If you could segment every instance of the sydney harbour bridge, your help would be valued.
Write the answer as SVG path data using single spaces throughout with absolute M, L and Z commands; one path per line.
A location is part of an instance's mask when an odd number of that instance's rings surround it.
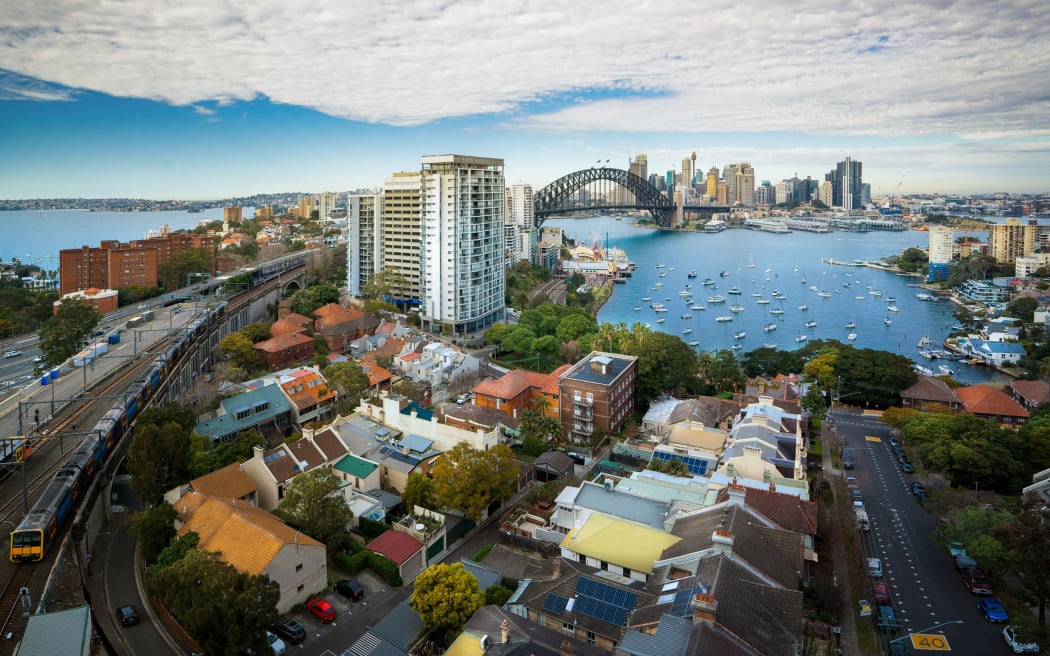
M 535 222 L 538 228 L 549 216 L 586 212 L 613 210 L 647 210 L 660 227 L 671 227 L 677 207 L 666 195 L 646 180 L 625 170 L 607 167 L 593 167 L 565 175 L 534 194 L 534 212 Z M 710 215 L 717 212 L 729 212 L 729 206 L 699 205 L 686 205 L 681 208 L 684 212 L 700 215 Z

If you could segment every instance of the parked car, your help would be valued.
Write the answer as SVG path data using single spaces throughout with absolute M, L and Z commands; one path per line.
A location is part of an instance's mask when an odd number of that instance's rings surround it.
M 966 551 L 963 547 L 963 543 L 956 541 L 952 542 L 948 545 L 949 554 L 953 559 L 960 555 L 965 555 Z
M 964 552 L 956 557 L 955 561 L 957 569 L 961 570 L 965 570 L 969 568 L 975 568 L 977 565 L 974 559 Z
M 272 631 L 283 639 L 294 645 L 298 644 L 304 641 L 306 637 L 306 633 L 305 629 L 301 623 L 294 619 L 286 619 L 276 624 L 272 627 Z
M 273 655 L 274 656 L 284 656 L 286 649 L 285 643 L 276 635 L 266 630 L 266 636 L 267 642 Z
M 1007 611 L 999 601 L 994 596 L 987 596 L 979 599 L 978 603 L 978 607 L 988 621 L 993 622 L 1006 622 L 1009 618 Z
M 308 612 L 324 623 L 330 623 L 336 618 L 336 612 L 333 606 L 328 602 L 321 598 L 315 598 L 306 602 L 305 606 Z
M 917 481 L 913 481 L 911 488 L 912 493 L 917 496 L 926 494 L 926 490 L 924 486 L 921 482 Z
M 972 594 L 981 595 L 992 595 L 994 592 L 981 572 L 975 568 L 968 568 L 962 571 L 962 577 L 965 583 Z
M 870 577 L 877 578 L 881 578 L 883 575 L 882 565 L 880 559 L 876 558 L 867 558 L 867 570 Z
M 909 462 L 903 462 L 901 468 L 904 473 L 914 473 L 914 466 Z
M 1015 654 L 1030 653 L 1040 653 L 1040 647 L 1037 643 L 1031 640 L 1021 631 L 1020 627 L 1014 625 L 1010 625 L 1003 628 L 1003 636 L 1005 641 Z
M 890 605 L 891 602 L 887 585 L 881 582 L 874 583 L 874 597 L 878 605 Z
M 896 438 L 891 437 L 890 439 L 889 437 L 889 442 L 892 447 L 896 447 L 900 444 Z
M 360 601 L 364 595 L 364 590 L 360 584 L 353 580 L 349 579 L 343 579 L 336 582 L 334 587 L 335 591 L 354 601 Z
M 122 626 L 131 626 L 139 623 L 140 619 L 135 606 L 131 604 L 119 607 L 116 611 L 116 615 L 119 621 Z
M 851 496 L 853 501 L 863 501 L 863 497 L 861 491 L 858 489 L 852 489 L 851 492 Z
M 882 627 L 897 627 L 898 621 L 892 607 L 887 605 L 879 606 L 879 612 L 878 625 Z

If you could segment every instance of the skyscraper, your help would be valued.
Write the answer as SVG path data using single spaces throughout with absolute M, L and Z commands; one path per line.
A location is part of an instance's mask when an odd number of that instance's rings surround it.
M 828 173 L 824 178 L 833 184 L 833 205 L 848 210 L 860 209 L 862 205 L 862 163 L 858 161 L 853 161 L 849 156 L 843 161 L 837 163 L 836 169 Z
M 718 194 L 719 170 L 717 167 L 712 166 L 709 170 L 706 179 L 706 195 L 712 198 L 716 198 Z
M 989 226 L 988 247 L 988 253 L 1000 263 L 1013 263 L 1017 257 L 1033 254 L 1036 250 L 1038 233 L 1038 224 L 1033 220 L 1024 225 L 1015 218 L 1008 218 L 1005 224 Z
M 747 162 L 742 162 L 737 165 L 735 176 L 736 176 L 736 203 L 748 206 L 754 205 L 755 176 L 753 167 Z
M 382 270 L 384 261 L 382 236 L 383 198 L 381 194 L 362 195 L 352 194 L 347 198 L 347 247 L 348 289 L 351 296 L 356 297 L 362 296 L 372 275 Z
M 413 302 L 420 301 L 421 259 L 421 216 L 420 193 L 421 176 L 418 171 L 395 173 L 384 181 L 382 224 L 382 269 L 391 268 L 398 274 L 396 283 L 390 291 L 396 299 Z
M 322 223 L 331 219 L 335 211 L 337 203 L 337 194 L 330 192 L 323 192 L 318 196 L 317 200 L 318 218 Z
M 953 258 L 953 236 L 954 232 L 951 227 L 943 226 L 931 226 L 928 233 L 929 239 L 929 262 L 932 264 L 941 264 L 951 262 Z
M 519 183 L 508 187 L 506 191 L 506 209 L 505 226 L 506 242 L 505 249 L 508 260 L 505 264 L 509 267 L 519 260 L 531 260 L 531 256 L 534 251 L 535 230 L 534 209 L 534 195 L 531 185 Z
M 502 159 L 452 155 L 423 156 L 420 177 L 421 236 L 422 243 L 421 326 L 430 331 L 450 330 L 456 334 L 480 331 L 503 318 L 505 310 L 504 247 L 504 217 L 505 195 Z

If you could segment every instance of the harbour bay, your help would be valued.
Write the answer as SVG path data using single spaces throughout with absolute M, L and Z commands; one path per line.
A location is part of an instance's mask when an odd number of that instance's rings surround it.
M 850 333 L 856 334 L 853 346 L 895 352 L 935 371 L 937 366 L 919 355 L 918 342 L 925 336 L 940 345 L 957 321 L 952 315 L 954 304 L 920 300 L 916 294 L 924 290 L 907 286 L 922 280 L 874 268 L 826 264 L 825 258 L 848 263 L 858 260 L 873 261 L 901 253 L 907 247 L 926 248 L 929 233 L 912 231 L 896 232 L 769 233 L 734 228 L 717 233 L 660 231 L 632 226 L 628 220 L 604 216 L 584 219 L 549 219 L 544 225 L 562 227 L 567 236 L 588 245 L 622 248 L 638 268 L 625 284 L 617 286 L 597 315 L 600 322 L 648 323 L 653 328 L 699 344 L 695 348 L 710 351 L 734 348 L 738 356 L 771 343 L 781 350 L 795 350 L 816 339 L 846 341 Z M 999 381 L 1005 378 L 996 371 L 955 361 L 937 361 L 951 367 L 957 380 L 968 383 Z M 650 306 L 662 303 L 667 311 L 657 312 Z M 725 301 L 710 303 L 708 297 L 725 297 Z M 694 269 L 698 277 L 687 277 Z

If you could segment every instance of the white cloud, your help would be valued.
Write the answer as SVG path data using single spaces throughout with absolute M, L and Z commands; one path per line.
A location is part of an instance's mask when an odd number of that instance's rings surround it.
M 812 0 L 808 3 L 736 3 L 725 6 L 627 0 L 512 3 L 504 0 L 418 0 L 395 3 L 325 0 L 310 4 L 271 0 L 237 3 L 208 1 L 16 0 L 6 3 L 2 68 L 67 86 L 188 105 L 204 115 L 201 102 L 225 103 L 265 96 L 275 102 L 311 107 L 338 117 L 397 125 L 415 125 L 443 118 L 502 112 L 523 128 L 562 131 L 790 132 L 893 136 L 963 133 L 979 140 L 989 135 L 1045 135 L 1050 128 L 1050 36 L 1050 3 L 1040 0 L 883 1 L 870 3 Z

